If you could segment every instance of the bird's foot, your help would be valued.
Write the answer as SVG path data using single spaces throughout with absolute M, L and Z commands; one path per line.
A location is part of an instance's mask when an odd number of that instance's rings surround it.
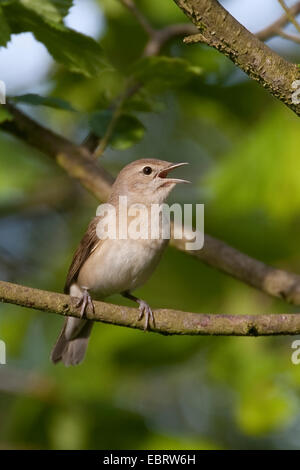
M 144 301 L 139 299 L 137 301 L 139 305 L 139 310 L 140 314 L 138 318 L 138 320 L 141 320 L 145 315 L 145 322 L 144 331 L 148 330 L 150 322 L 149 321 L 151 318 L 153 326 L 155 326 L 155 322 L 154 317 L 152 310 L 148 304 Z
M 93 313 L 95 313 L 94 305 L 91 297 L 87 289 L 83 289 L 83 291 L 82 296 L 81 296 L 76 304 L 76 307 L 80 307 L 81 305 L 80 316 L 82 318 L 84 316 L 87 306 L 90 306 Z
M 155 327 L 155 322 L 153 313 L 149 305 L 144 301 L 140 299 L 139 299 L 130 293 L 130 291 L 125 291 L 121 294 L 125 297 L 138 303 L 139 305 L 139 310 L 140 314 L 138 318 L 139 322 L 145 315 L 145 322 L 144 331 L 146 331 L 149 327 L 149 319 L 153 320 L 152 321 L 153 327 Z

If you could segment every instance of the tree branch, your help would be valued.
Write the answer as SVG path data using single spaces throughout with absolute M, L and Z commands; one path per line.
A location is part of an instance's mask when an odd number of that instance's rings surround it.
M 283 335 L 296 335 L 300 333 L 300 314 L 275 314 L 251 316 L 247 315 L 231 315 L 197 314 L 188 312 L 166 309 L 159 309 L 154 311 L 155 325 L 151 330 L 158 333 L 170 335 L 213 335 L 256 336 Z M 65 316 L 80 318 L 80 313 L 75 304 L 75 298 L 62 294 L 41 290 L 0 281 L 0 301 L 40 310 Z M 86 317 L 90 320 L 138 329 L 144 329 L 144 321 L 137 321 L 139 313 L 137 309 L 101 302 L 94 302 L 95 308 L 94 314 L 88 306 Z
M 148 20 L 138 8 L 133 0 L 120 0 L 121 3 L 130 11 L 147 34 L 150 36 L 154 33 L 154 30 Z
M 298 32 L 300 32 L 300 26 L 296 20 L 294 16 L 294 14 L 291 10 L 286 4 L 284 0 L 278 0 L 281 6 L 284 10 L 289 20 L 295 27 Z
M 300 275 L 272 267 L 241 252 L 222 241 L 215 238 L 205 233 L 205 239 L 203 249 L 196 251 L 186 251 L 185 244 L 189 239 L 171 239 L 171 245 L 180 250 L 200 260 L 208 265 L 221 271 L 271 296 L 280 298 L 294 305 L 300 305 Z
M 284 59 L 262 42 L 245 28 L 222 7 L 217 0 L 174 0 L 175 2 L 197 27 L 199 32 L 198 34 L 186 38 L 185 42 L 189 43 L 194 42 L 202 42 L 216 49 L 231 59 L 233 63 L 246 73 L 252 79 L 258 82 L 272 94 L 300 116 L 300 104 L 296 104 L 292 102 L 292 83 L 296 80 L 300 78 L 300 71 L 295 63 L 293 64 Z
M 146 56 L 154 56 L 159 54 L 166 43 L 176 37 L 181 36 L 193 34 L 197 32 L 195 26 L 189 23 L 180 23 L 178 24 L 169 25 L 159 30 L 154 30 L 150 38 L 145 47 L 143 55 Z
M 289 34 L 282 30 L 279 30 L 278 33 L 279 36 L 290 41 L 294 42 L 298 44 L 300 44 L 300 36 L 296 36 L 296 35 Z
M 72 177 L 80 181 L 83 186 L 100 200 L 105 200 L 109 194 L 113 179 L 111 175 L 95 162 L 92 155 L 88 150 L 82 146 L 77 146 L 63 137 L 44 127 L 29 117 L 14 106 L 9 104 L 4 105 L 14 119 L 11 121 L 5 121 L 1 123 L 0 128 L 16 136 L 52 158 Z
M 298 2 L 292 6 L 289 10 L 289 16 L 287 13 L 283 14 L 280 18 L 273 23 L 268 26 L 255 34 L 257 38 L 261 41 L 265 41 L 279 34 L 279 32 L 290 20 L 290 15 L 295 16 L 297 16 L 300 12 L 300 2 Z

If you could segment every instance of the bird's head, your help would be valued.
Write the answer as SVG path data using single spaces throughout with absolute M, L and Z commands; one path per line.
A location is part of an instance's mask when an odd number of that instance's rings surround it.
M 119 196 L 128 196 L 128 203 L 138 203 L 147 204 L 156 203 L 160 204 L 165 200 L 172 189 L 179 183 L 190 183 L 186 180 L 169 177 L 169 172 L 187 164 L 188 163 L 179 163 L 175 164 L 165 161 L 154 159 L 141 159 L 133 162 L 124 167 L 120 172 L 113 186 L 111 199 L 115 199 Z

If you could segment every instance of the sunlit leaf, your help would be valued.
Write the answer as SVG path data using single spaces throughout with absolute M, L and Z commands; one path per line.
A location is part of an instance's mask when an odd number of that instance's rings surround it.
M 36 0 L 19 0 L 25 7 L 34 11 L 45 19 L 50 21 L 57 22 L 61 22 L 63 18 L 68 12 L 72 5 L 73 0 L 42 0 L 44 1 Z
M 194 66 L 184 59 L 159 56 L 157 57 L 149 57 L 143 58 L 136 63 L 133 68 L 133 73 L 136 79 L 149 87 L 157 89 L 164 89 L 170 87 L 176 87 L 181 86 L 193 78 L 201 76 L 201 71 L 200 67 Z
M 32 32 L 38 41 L 42 42 L 56 61 L 63 64 L 70 70 L 74 72 L 80 73 L 88 77 L 97 76 L 108 66 L 102 50 L 98 43 L 93 39 L 66 27 L 62 24 L 47 21 L 33 10 L 26 8 L 22 5 L 13 3 L 5 6 L 4 12 L 7 20 L 11 28 L 12 32 L 17 33 L 28 31 Z

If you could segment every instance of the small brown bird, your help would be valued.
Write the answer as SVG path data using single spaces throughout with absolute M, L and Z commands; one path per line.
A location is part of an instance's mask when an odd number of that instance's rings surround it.
M 64 292 L 78 298 L 77 307 L 81 306 L 81 317 L 83 317 L 88 304 L 94 309 L 91 296 L 96 299 L 102 300 L 110 295 L 118 293 L 138 303 L 140 312 L 139 319 L 145 318 L 145 329 L 149 328 L 149 318 L 154 323 L 153 312 L 146 302 L 132 295 L 131 291 L 143 285 L 151 275 L 157 265 L 168 242 L 161 234 L 158 238 L 136 239 L 129 236 L 125 239 L 120 237 L 103 239 L 99 238 L 97 228 L 101 217 L 96 216 L 91 222 L 75 253 L 68 272 Z M 166 177 L 171 170 L 186 164 L 186 163 L 173 164 L 169 162 L 153 159 L 140 159 L 129 164 L 121 170 L 115 182 L 108 202 L 116 209 L 116 219 L 120 214 L 119 200 L 121 196 L 126 196 L 128 207 L 141 204 L 150 211 L 152 204 L 162 204 L 177 183 L 188 183 L 188 181 Z M 93 322 L 83 318 L 79 319 L 71 317 L 65 320 L 62 330 L 51 353 L 51 360 L 55 363 L 62 361 L 66 366 L 79 364 L 83 360 L 92 328 Z

